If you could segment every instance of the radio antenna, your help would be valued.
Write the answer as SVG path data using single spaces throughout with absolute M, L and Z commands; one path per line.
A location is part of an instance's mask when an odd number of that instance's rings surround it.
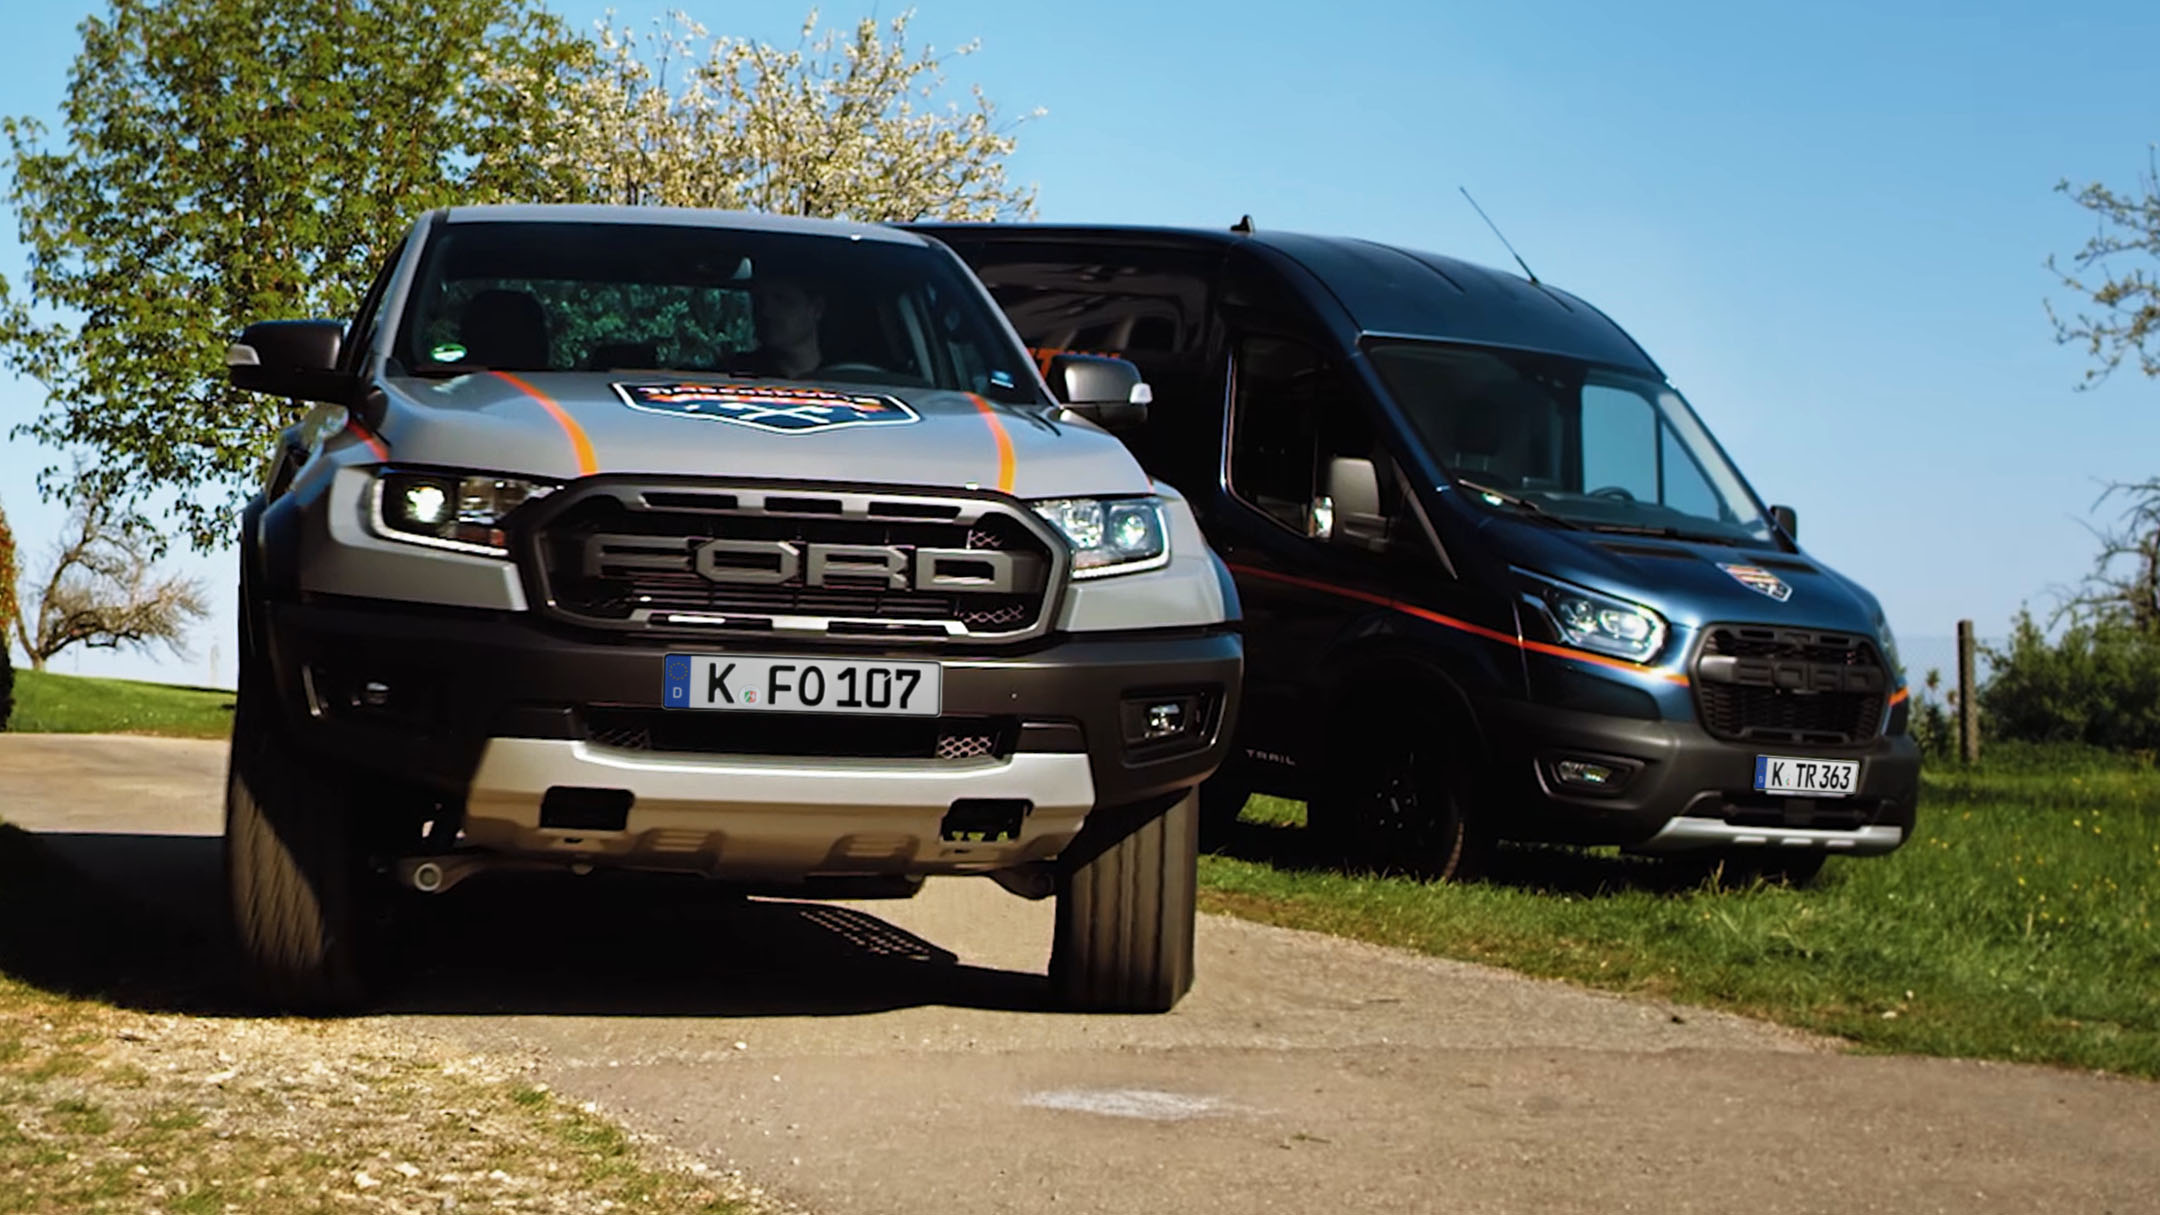
M 1465 198 L 1484 221 L 1518 264 L 1523 269 L 1531 284 L 1539 286 L 1539 279 L 1517 252 L 1498 227 L 1475 201 L 1466 188 L 1459 185 L 1459 189 Z

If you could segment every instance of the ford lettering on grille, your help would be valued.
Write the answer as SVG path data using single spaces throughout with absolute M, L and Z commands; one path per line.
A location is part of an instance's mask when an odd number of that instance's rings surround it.
M 985 550 L 718 539 L 699 542 L 601 533 L 586 538 L 586 573 L 597 578 L 614 569 L 639 568 L 679 571 L 687 567 L 709 582 L 743 586 L 835 588 L 875 588 L 902 591 L 1014 594 L 1041 590 L 1045 563 L 1031 555 Z
M 1061 539 L 1022 505 L 999 500 L 881 492 L 596 479 L 552 495 L 532 521 L 524 551 L 544 611 L 583 627 L 719 636 L 847 636 L 897 643 L 975 640 L 1009 642 L 1040 636 L 1051 624 L 1066 548 Z

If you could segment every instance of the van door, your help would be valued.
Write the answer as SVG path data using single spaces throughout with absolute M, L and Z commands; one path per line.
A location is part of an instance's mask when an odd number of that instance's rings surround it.
M 1239 739 L 1256 788 L 1294 794 L 1305 791 L 1298 773 L 1311 767 L 1319 719 L 1348 672 L 1343 663 L 1350 649 L 1389 639 L 1402 622 L 1390 608 L 1408 584 L 1430 584 L 1444 577 L 1392 457 L 1374 423 L 1375 407 L 1334 348 L 1311 334 L 1241 324 L 1233 329 L 1224 486 L 1228 493 L 1209 529 L 1210 540 L 1236 576 L 1245 616 L 1247 672 Z

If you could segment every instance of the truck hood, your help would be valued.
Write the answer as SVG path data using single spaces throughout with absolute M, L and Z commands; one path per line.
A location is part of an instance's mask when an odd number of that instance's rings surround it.
M 1651 606 L 1675 624 L 1691 628 L 1722 622 L 1810 628 L 1876 635 L 1882 618 L 1878 600 L 1863 588 L 1806 554 L 1618 533 L 1571 530 L 1494 515 L 1481 525 L 1503 553 L 1523 569 Z M 1786 588 L 1784 599 L 1753 588 L 1757 585 Z
M 996 405 L 972 394 L 856 384 L 749 381 L 712 377 L 575 372 L 514 374 L 482 372 L 442 380 L 395 378 L 382 381 L 388 400 L 379 436 L 393 461 L 566 480 L 597 473 L 826 481 L 936 488 L 992 488 L 1030 499 L 1147 493 L 1150 481 L 1120 441 L 1089 423 L 1060 420 L 1053 408 Z

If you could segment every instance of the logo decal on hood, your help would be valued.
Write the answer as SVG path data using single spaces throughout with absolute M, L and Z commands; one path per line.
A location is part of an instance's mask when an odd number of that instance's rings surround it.
M 1793 589 L 1769 570 L 1757 566 L 1736 564 L 1720 563 L 1719 567 L 1740 583 L 1779 602 L 1784 602 L 1790 598 Z
M 790 434 L 852 427 L 906 425 L 920 420 L 920 416 L 908 405 L 890 396 L 836 392 L 822 389 L 680 383 L 670 384 L 614 383 L 613 388 L 629 408 L 643 411 L 732 423 L 772 432 Z

